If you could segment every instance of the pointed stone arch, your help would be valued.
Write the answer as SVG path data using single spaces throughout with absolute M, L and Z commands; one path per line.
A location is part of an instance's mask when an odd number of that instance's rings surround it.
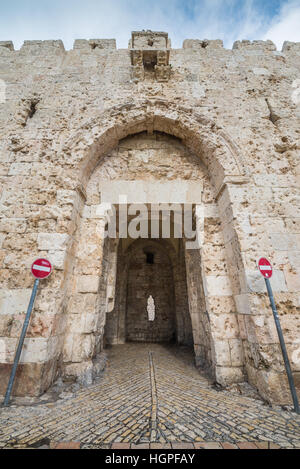
M 77 187 L 81 200 L 81 210 L 84 211 L 85 197 L 85 188 L 91 176 L 105 154 L 117 146 L 119 140 L 138 133 L 159 131 L 179 138 L 189 150 L 200 158 L 207 168 L 217 201 L 224 221 L 225 238 L 228 232 L 236 238 L 234 257 L 229 249 L 228 256 L 231 264 L 240 274 L 238 280 L 229 274 L 219 276 L 217 271 L 215 276 L 208 277 L 200 288 L 208 298 L 212 298 L 212 306 L 207 306 L 206 312 L 207 317 L 203 316 L 196 329 L 210 329 L 207 311 L 216 305 L 216 290 L 220 289 L 221 293 L 232 300 L 226 300 L 228 312 L 236 312 L 233 295 L 240 295 L 240 284 L 243 280 L 243 264 L 240 253 L 238 237 L 232 225 L 233 216 L 231 204 L 231 195 L 227 187 L 249 183 L 249 178 L 247 169 L 240 152 L 235 143 L 231 141 L 226 132 L 210 120 L 199 115 L 188 108 L 172 104 L 166 101 L 156 101 L 132 102 L 113 107 L 87 121 L 84 125 L 70 136 L 62 151 L 67 155 L 75 168 Z M 209 340 L 211 351 L 203 350 L 202 345 L 198 345 L 197 355 L 199 364 L 208 359 L 214 364 L 214 374 L 217 381 L 224 385 L 243 380 L 243 353 L 237 315 L 230 313 L 229 328 L 235 329 L 228 338 L 225 333 L 223 338 L 217 319 L 212 327 L 213 331 Z M 68 346 L 68 338 L 64 352 L 67 372 L 75 375 L 90 366 L 92 356 L 88 354 L 80 359 L 76 358 L 76 365 L 72 364 L 73 353 Z M 98 216 L 96 230 L 99 234 L 99 242 L 104 242 L 101 237 L 107 220 L 105 213 Z M 98 265 L 94 267 L 96 273 L 90 281 L 95 283 L 93 292 L 95 296 L 99 289 L 102 266 Z M 192 307 L 194 311 L 192 322 L 196 323 L 199 304 L 196 293 Z M 73 273 L 73 283 L 75 290 L 79 280 L 75 278 L 82 270 L 78 264 Z M 235 354 L 234 371 L 230 364 L 231 354 Z M 196 283 L 200 277 L 193 278 L 191 274 L 188 281 Z M 187 258 L 191 266 L 193 255 Z M 81 259 L 79 263 L 86 263 L 88 259 Z M 99 347 L 92 345 L 93 349 L 99 351 Z M 229 340 L 234 348 L 230 349 Z M 70 298 L 73 305 L 75 299 Z M 88 340 L 82 336 L 80 340 Z M 71 251 L 76 251 L 73 245 Z
M 150 133 L 157 130 L 181 139 L 185 146 L 192 151 L 195 155 L 199 156 L 206 166 L 215 187 L 216 195 L 221 191 L 224 183 L 229 182 L 242 184 L 249 182 L 249 174 L 241 151 L 224 130 L 213 121 L 196 113 L 192 109 L 174 104 L 162 99 L 156 101 L 132 102 L 115 106 L 90 119 L 74 132 L 65 143 L 62 149 L 62 153 L 69 156 L 73 164 L 79 163 L 76 169 L 83 188 L 92 174 L 102 156 L 108 152 L 117 145 L 119 140 L 131 135 L 146 131 Z

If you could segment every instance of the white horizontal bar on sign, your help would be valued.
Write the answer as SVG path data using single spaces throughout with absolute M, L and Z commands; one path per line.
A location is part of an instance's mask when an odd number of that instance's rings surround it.
M 261 265 L 259 266 L 260 270 L 272 270 L 272 267 L 270 266 L 265 265 Z
M 125 198 L 128 204 L 161 204 L 165 203 L 172 204 L 201 204 L 202 199 L 203 185 L 201 181 L 174 180 L 165 182 L 137 180 L 133 181 L 121 180 L 111 180 L 109 181 L 103 180 L 99 182 L 99 190 L 101 193 L 101 203 L 106 203 L 115 204 L 124 203 Z
M 32 268 L 35 270 L 49 272 L 52 270 L 50 269 L 52 268 L 48 267 L 37 265 L 34 264 Z

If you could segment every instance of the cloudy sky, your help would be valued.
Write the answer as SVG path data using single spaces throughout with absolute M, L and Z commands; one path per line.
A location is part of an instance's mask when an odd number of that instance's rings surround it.
M 280 50 L 284 40 L 300 41 L 300 0 L 133 0 L 12 0 L 8 1 L 0 0 L 0 40 L 13 40 L 16 49 L 20 48 L 25 39 L 62 39 L 67 49 L 71 49 L 75 38 L 117 38 L 117 48 L 127 48 L 131 31 L 145 29 L 168 32 L 174 48 L 181 48 L 183 40 L 187 38 L 208 39 L 223 39 L 225 47 L 231 48 L 234 41 L 238 39 L 272 39 Z

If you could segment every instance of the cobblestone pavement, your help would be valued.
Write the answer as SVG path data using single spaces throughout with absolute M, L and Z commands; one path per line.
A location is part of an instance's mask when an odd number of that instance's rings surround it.
M 152 344 L 128 344 L 115 346 L 108 350 L 108 361 L 106 369 L 98 383 L 78 391 L 72 397 L 55 402 L 29 406 L 15 406 L 0 409 L 0 448 L 16 447 L 14 448 L 58 446 L 56 442 L 70 442 L 83 448 L 104 448 L 120 446 L 124 448 L 135 447 L 169 447 L 179 445 L 195 448 L 224 447 L 244 448 L 251 442 L 250 447 L 257 448 L 269 447 L 300 448 L 300 417 L 291 412 L 271 408 L 260 401 L 228 392 L 215 390 L 194 366 L 191 352 L 185 348 Z

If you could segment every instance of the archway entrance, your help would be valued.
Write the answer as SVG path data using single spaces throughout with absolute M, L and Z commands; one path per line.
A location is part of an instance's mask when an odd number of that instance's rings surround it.
M 162 132 L 150 130 L 120 139 L 115 148 L 104 154 L 93 171 L 86 186 L 86 196 L 79 229 L 76 234 L 74 252 L 78 253 L 72 275 L 76 292 L 71 300 L 72 315 L 64 349 L 65 375 L 84 380 L 87 373 L 92 374 L 97 367 L 97 358 L 106 345 L 124 344 L 128 341 L 140 341 L 144 343 L 175 340 L 178 344 L 193 345 L 196 364 L 206 368 L 217 382 L 224 384 L 243 380 L 244 375 L 242 346 L 232 292 L 219 212 L 208 169 L 198 157 L 178 138 Z M 175 236 L 174 232 L 167 236 L 148 236 L 137 239 L 129 233 L 124 236 L 119 234 L 113 239 L 105 237 L 106 226 L 110 215 L 104 208 L 103 187 L 107 188 L 110 196 L 116 183 L 121 187 L 134 186 L 144 193 L 152 184 L 159 203 L 170 192 L 159 186 L 171 182 L 177 187 L 178 182 L 183 183 L 194 183 L 201 191 L 201 200 L 195 205 L 191 202 L 194 222 L 202 237 L 201 248 L 187 248 L 185 238 Z M 156 317 L 153 324 L 148 324 L 148 301 L 153 299 Z M 110 204 L 117 205 L 119 212 L 126 203 L 113 200 Z M 150 204 L 139 199 L 136 204 Z M 160 326 L 155 329 L 155 321 L 159 321 Z M 155 271 L 157 259 L 159 271 Z M 147 222 L 153 219 L 146 216 Z
M 175 343 L 193 346 L 193 337 L 191 320 L 189 311 L 183 243 L 178 241 L 175 248 L 170 241 L 162 240 L 146 240 L 141 239 L 133 241 L 126 249 L 127 240 L 119 243 L 118 252 L 118 260 L 116 284 L 116 296 L 114 309 L 106 314 L 105 339 L 106 344 L 118 344 L 128 342 L 156 342 Z

